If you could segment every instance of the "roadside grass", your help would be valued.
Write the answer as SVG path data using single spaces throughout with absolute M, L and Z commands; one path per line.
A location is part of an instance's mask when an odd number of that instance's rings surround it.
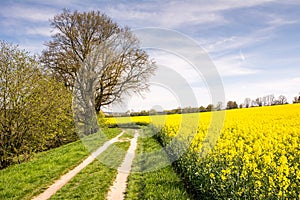
M 126 130 L 126 131 L 120 138 L 121 140 L 132 139 L 133 138 L 135 134 L 135 130 L 131 129 L 130 129 Z
M 102 130 L 107 134 L 98 133 L 88 136 L 84 139 L 86 143 L 84 144 L 80 141 L 73 142 L 60 147 L 36 154 L 29 162 L 23 163 L 18 165 L 14 165 L 0 171 L 0 199 L 30 199 L 42 192 L 58 178 L 79 164 L 90 154 L 86 147 L 88 145 L 90 150 L 94 150 L 106 141 L 120 133 L 120 129 L 106 129 Z
M 178 176 L 173 170 L 171 165 L 164 166 L 166 167 L 154 166 L 162 159 L 168 159 L 166 153 L 164 157 L 164 155 L 159 155 L 152 152 L 159 151 L 162 147 L 152 136 L 153 133 L 148 129 L 143 129 L 145 130 L 140 131 L 140 136 L 138 142 L 137 154 L 133 162 L 133 166 L 132 171 L 128 179 L 128 185 L 127 190 L 125 195 L 125 199 L 131 200 L 146 199 L 173 199 L 171 200 L 183 199 L 184 200 L 191 199 L 188 194 L 181 180 Z M 145 172 L 145 170 L 149 169 L 149 172 Z M 148 153 L 149 157 L 144 155 Z
M 120 129 L 116 128 L 101 128 L 100 131 L 92 135 L 84 137 L 80 139 L 89 152 L 92 152 L 102 145 L 107 141 L 117 136 L 121 131 Z M 127 132 L 123 133 L 126 134 L 126 133 Z
M 78 174 L 67 184 L 53 196 L 52 195 L 51 200 L 62 199 L 105 199 L 111 185 L 116 177 L 117 173 L 117 169 L 121 164 L 124 158 L 126 152 L 129 147 L 130 142 L 117 142 L 112 145 L 105 151 L 94 161 L 84 169 Z

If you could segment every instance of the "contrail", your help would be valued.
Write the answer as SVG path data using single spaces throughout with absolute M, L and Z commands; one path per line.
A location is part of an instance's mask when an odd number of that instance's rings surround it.
M 240 56 L 243 61 L 245 61 L 246 60 L 244 55 L 241 50 L 240 48 Z

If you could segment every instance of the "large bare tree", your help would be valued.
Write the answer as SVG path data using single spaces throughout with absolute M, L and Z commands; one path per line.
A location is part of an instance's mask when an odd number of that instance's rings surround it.
M 51 70 L 52 74 L 58 79 L 64 82 L 66 86 L 73 90 L 80 68 L 85 66 L 86 70 L 90 70 L 90 75 L 84 77 L 90 77 L 90 79 L 80 81 L 92 81 L 92 93 L 94 99 L 93 103 L 96 111 L 99 112 L 102 106 L 110 104 L 115 101 L 120 101 L 123 94 L 140 93 L 148 88 L 147 82 L 154 72 L 156 68 L 154 62 L 150 60 L 146 52 L 140 48 L 138 39 L 133 35 L 127 27 L 121 28 L 107 16 L 97 11 L 84 12 L 82 13 L 76 11 L 72 13 L 65 9 L 61 14 L 56 15 L 51 21 L 51 25 L 55 31 L 51 41 L 46 44 L 47 49 L 43 51 L 42 60 L 46 68 Z M 85 90 L 91 90 L 89 89 L 85 87 Z

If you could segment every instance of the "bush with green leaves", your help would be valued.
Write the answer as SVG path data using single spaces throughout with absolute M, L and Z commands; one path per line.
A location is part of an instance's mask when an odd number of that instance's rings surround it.
M 33 152 L 41 151 L 61 145 L 77 139 L 77 135 L 74 131 L 74 125 L 71 107 L 72 103 L 71 93 L 65 88 L 63 84 L 59 83 L 41 71 L 37 60 L 27 52 L 21 50 L 16 46 L 0 40 L 0 134 L 0 168 L 3 168 L 13 163 L 28 160 L 30 156 Z

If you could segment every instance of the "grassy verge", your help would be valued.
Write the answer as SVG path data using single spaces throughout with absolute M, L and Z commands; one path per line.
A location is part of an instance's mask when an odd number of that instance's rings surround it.
M 129 175 L 128 186 L 126 193 L 125 199 L 135 200 L 140 199 L 190 199 L 185 189 L 183 184 L 180 179 L 177 175 L 173 170 L 172 166 L 160 167 L 158 166 L 156 170 L 155 167 L 149 172 L 143 172 L 143 169 L 147 169 L 153 165 L 159 159 L 165 159 L 160 156 L 153 155 L 149 157 L 141 155 L 143 154 L 156 151 L 162 148 L 160 145 L 154 138 L 150 136 L 152 133 L 147 132 L 147 130 L 140 134 L 141 135 L 138 141 L 137 155 L 134 160 L 133 167 L 133 172 Z
M 121 131 L 120 129 L 114 128 L 106 128 L 102 129 L 97 133 L 90 136 L 89 136 L 82 138 L 81 139 L 82 142 L 87 149 L 88 151 L 92 152 L 94 151 L 106 141 L 111 139 L 117 136 Z M 124 134 L 126 134 L 125 132 Z
M 111 146 L 104 152 L 97 159 L 78 174 L 66 185 L 60 190 L 51 198 L 52 200 L 61 199 L 105 199 L 108 192 L 109 188 L 112 184 L 116 176 L 118 167 L 121 163 L 129 146 L 130 142 L 118 142 Z
M 135 131 L 131 129 L 127 130 L 126 131 L 120 138 L 121 140 L 125 140 L 132 139 L 134 137 L 135 133 Z
M 85 145 L 81 141 L 74 142 L 54 149 L 36 154 L 29 162 L 18 165 L 11 166 L 5 169 L 0 171 L 0 199 L 30 199 L 43 191 L 58 178 L 76 166 L 88 156 L 89 152 L 84 145 L 90 146 L 90 150 L 96 149 L 97 146 L 101 146 L 105 141 L 117 135 L 121 131 L 118 129 L 106 129 L 107 137 L 103 134 L 99 133 L 94 134 L 85 138 L 86 142 Z

